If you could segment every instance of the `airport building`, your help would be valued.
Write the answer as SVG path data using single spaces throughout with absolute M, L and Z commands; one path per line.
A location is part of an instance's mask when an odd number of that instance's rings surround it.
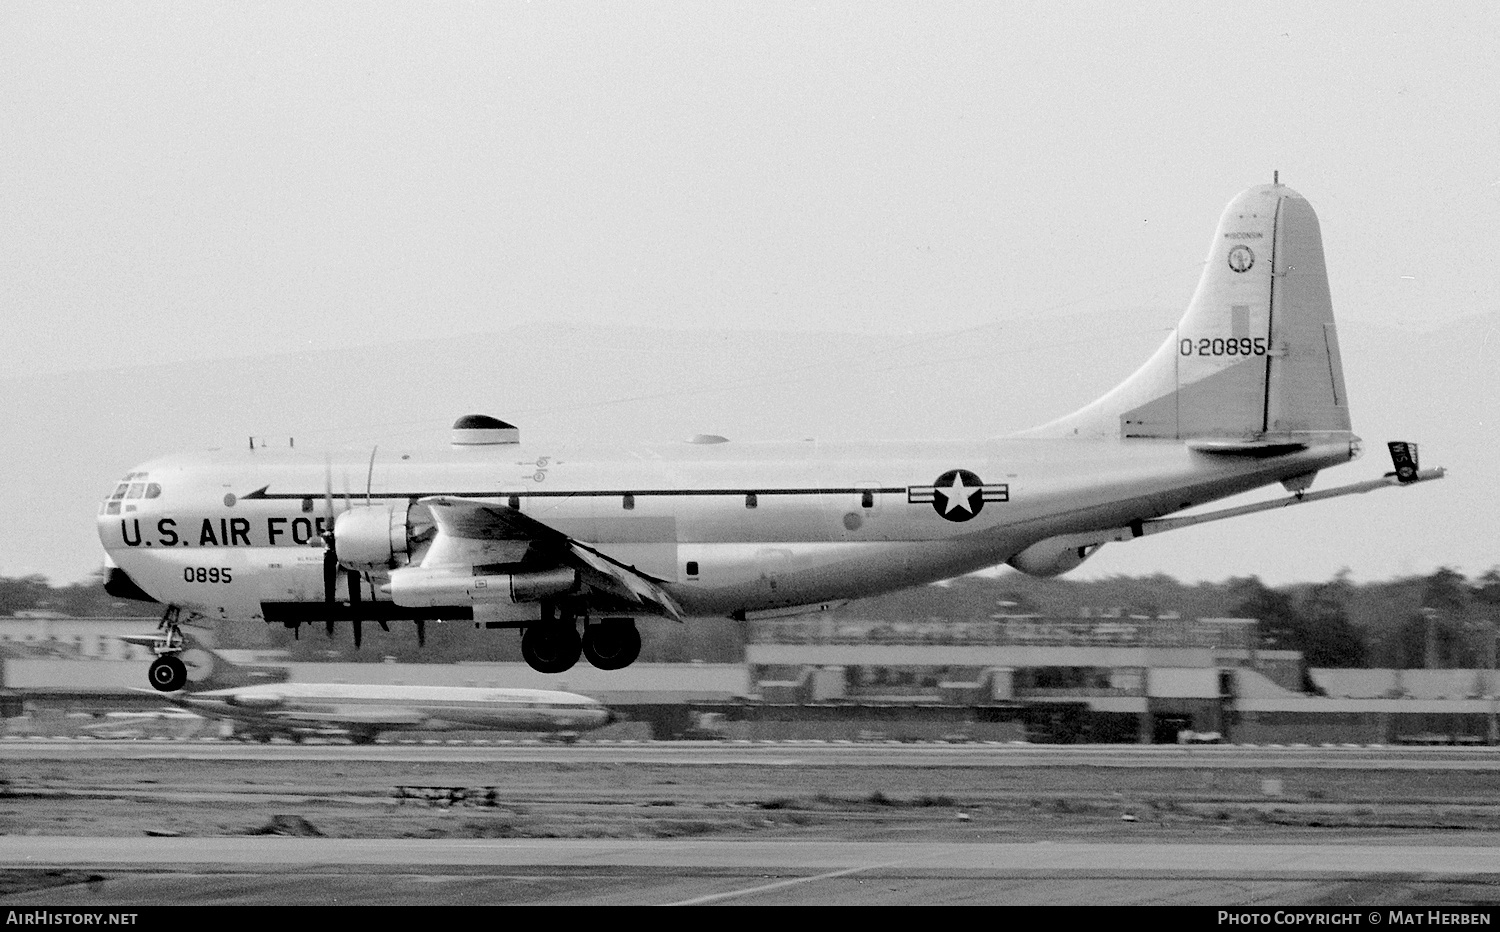
M 1224 733 L 1234 712 L 1235 672 L 1296 690 L 1302 681 L 1301 656 L 1296 652 L 1259 649 L 1255 620 L 1129 616 L 1110 610 L 1075 619 L 1012 614 L 961 623 L 937 619 L 893 623 L 830 616 L 758 622 L 752 629 L 746 656 L 756 695 L 765 703 L 790 707 L 836 703 L 854 709 L 906 704 L 979 710 L 970 732 L 1015 734 L 1018 727 L 1030 738 L 1057 741 L 1175 741 L 1179 732 Z
M 752 622 L 744 663 L 638 663 L 619 671 L 600 671 L 583 662 L 563 674 L 541 675 L 523 663 L 292 663 L 276 651 L 227 651 L 233 661 L 267 666 L 291 681 L 313 682 L 543 688 L 582 693 L 598 699 L 638 723 L 639 736 L 854 740 L 1021 740 L 1051 742 L 1139 743 L 1213 739 L 1241 743 L 1496 743 L 1500 682 L 1491 670 L 1305 670 L 1298 652 L 1260 648 L 1255 620 L 1132 616 L 1113 610 L 1067 618 L 1007 614 L 962 623 L 936 619 L 892 623 L 834 614 Z M 118 641 L 119 635 L 148 633 L 154 624 L 146 619 L 72 619 L 30 616 L 0 619 L 0 652 L 5 654 L 0 704 L 8 718 L 36 708 L 84 714 L 161 705 L 144 687 L 150 651 Z
M 33 656 L 43 655 L 60 658 L 129 661 L 153 659 L 151 652 L 146 648 L 119 641 L 118 634 L 150 631 L 154 626 L 153 620 L 138 618 L 122 619 L 74 618 L 43 610 L 27 610 L 0 619 L 0 650 L 9 647 L 20 653 Z

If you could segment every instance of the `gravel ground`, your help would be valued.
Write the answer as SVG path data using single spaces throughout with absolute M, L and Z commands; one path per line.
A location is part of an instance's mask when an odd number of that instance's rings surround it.
M 1493 771 L 1246 767 L 958 766 L 924 767 L 581 762 L 502 763 L 267 760 L 105 759 L 6 761 L 0 768 L 0 834 L 94 836 L 284 834 L 355 838 L 691 838 L 949 842 L 1130 841 L 1428 844 L 1500 845 L 1500 806 L 1492 801 Z M 0 895 L 8 904 L 179 903 L 657 903 L 683 901 L 720 885 L 750 884 L 754 878 L 545 870 L 471 874 L 327 869 L 290 880 L 277 873 L 144 869 L 83 871 L 36 866 L 0 869 Z M 1348 880 L 1264 878 L 1234 882 L 1213 878 L 885 878 L 863 876 L 778 892 L 777 903 L 1308 903 L 1472 904 L 1486 909 L 1500 902 L 1500 888 L 1486 878 L 1409 877 Z M 459 787 L 460 794 L 403 799 L 401 787 Z M 1280 784 L 1280 795 L 1266 796 L 1268 780 Z
M 332 837 L 506 837 L 645 838 L 716 834 L 785 835 L 804 838 L 1025 840 L 1040 837 L 1213 835 L 1217 838 L 1294 838 L 1334 829 L 1374 835 L 1500 832 L 1500 806 L 1493 801 L 1493 775 L 1469 771 L 1368 771 L 1130 767 L 943 768 L 695 766 L 609 763 L 518 763 L 495 767 L 469 763 L 146 760 L 105 759 L 8 763 L 0 774 L 0 833 L 89 836 L 158 834 L 201 835 L 317 833 Z M 462 794 L 403 799 L 399 786 L 462 787 Z M 1281 781 L 1280 796 L 1263 795 L 1267 779 Z

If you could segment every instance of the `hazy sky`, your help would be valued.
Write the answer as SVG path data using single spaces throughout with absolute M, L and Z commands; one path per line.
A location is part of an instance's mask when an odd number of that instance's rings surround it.
M 9 2 L 0 7 L 0 258 L 8 327 L 4 364 L 15 373 L 379 341 L 413 332 L 459 334 L 533 320 L 905 332 L 966 328 L 1076 300 L 1179 304 L 1195 276 L 1210 224 L 1229 196 L 1275 171 L 1319 205 L 1339 301 L 1385 321 L 1450 319 L 1489 299 L 1500 249 L 1500 9 L 1491 4 L 1016 4 L 518 3 L 196 4 Z
M 496 366 L 505 365 L 503 333 L 519 324 L 580 323 L 681 329 L 869 333 L 953 341 L 1019 318 L 1185 305 L 1219 211 L 1237 191 L 1280 174 L 1319 210 L 1339 319 L 1424 330 L 1495 309 L 1500 229 L 1500 6 L 1490 3 L 1407 4 L 609 3 L 12 3 L 0 7 L 0 382 L 142 365 L 176 373 L 207 358 L 342 349 L 406 339 L 494 334 Z M 30 552 L 13 533 L 0 552 L 0 571 L 85 564 L 99 557 Z M 24 444 L 59 442 L 9 435 L 6 470 L 37 469 Z M 402 372 L 406 383 L 443 386 L 452 372 Z M 99 495 L 129 463 L 100 465 Z M 317 374 L 307 372 L 306 406 L 318 406 Z M 184 445 L 168 434 L 150 440 L 162 452 Z

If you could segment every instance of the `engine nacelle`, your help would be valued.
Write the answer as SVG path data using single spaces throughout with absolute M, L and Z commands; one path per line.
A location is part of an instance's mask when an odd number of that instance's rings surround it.
M 423 607 L 533 602 L 551 596 L 563 594 L 574 588 L 577 578 L 576 570 L 567 567 L 523 573 L 475 575 L 459 571 L 410 567 L 391 572 L 388 588 L 393 603 L 406 607 Z
M 1042 540 L 1028 547 L 1008 560 L 1009 565 L 1031 576 L 1050 577 L 1062 574 L 1077 567 L 1102 546 L 1102 542 L 1082 539 L 1072 536 L 1060 536 Z
M 241 694 L 228 697 L 228 704 L 241 707 L 263 709 L 275 708 L 283 705 L 285 701 L 284 697 L 278 694 Z
M 402 503 L 354 507 L 336 517 L 334 525 L 335 553 L 340 564 L 354 569 L 383 570 L 403 563 L 409 551 L 407 515 L 408 505 Z

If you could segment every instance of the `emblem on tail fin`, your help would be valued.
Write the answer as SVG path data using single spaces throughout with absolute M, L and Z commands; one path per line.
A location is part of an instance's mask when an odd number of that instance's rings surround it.
M 1248 246 L 1236 245 L 1228 252 L 1228 265 L 1235 273 L 1244 273 L 1254 266 L 1255 258 L 1254 253 Z

